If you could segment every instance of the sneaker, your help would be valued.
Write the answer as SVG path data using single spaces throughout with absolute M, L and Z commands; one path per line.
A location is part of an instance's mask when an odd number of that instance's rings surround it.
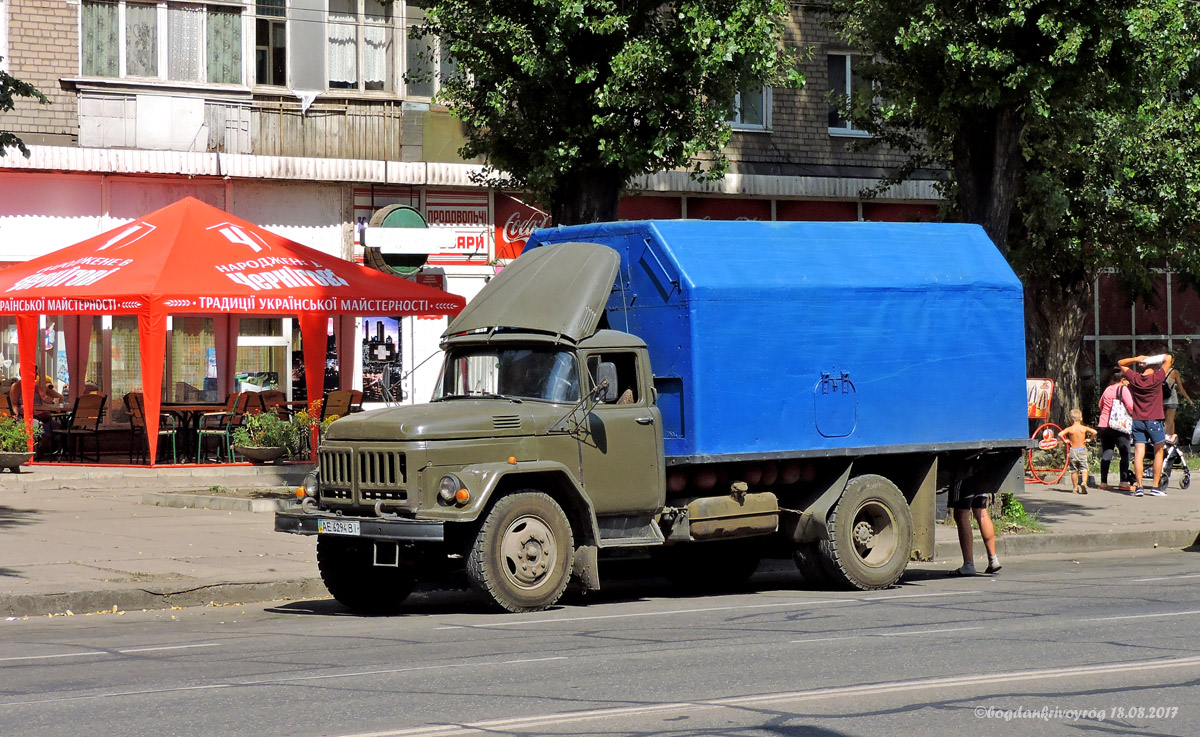
M 1146 490 L 1146 493 L 1152 496 L 1163 497 L 1167 496 L 1166 492 L 1160 488 L 1150 488 Z
M 1141 486 L 1135 486 L 1132 491 L 1132 496 L 1139 497 L 1144 496 L 1144 492 Z
M 998 563 L 989 563 L 988 567 L 985 569 L 985 573 L 990 574 L 994 574 L 1000 571 L 1003 567 Z

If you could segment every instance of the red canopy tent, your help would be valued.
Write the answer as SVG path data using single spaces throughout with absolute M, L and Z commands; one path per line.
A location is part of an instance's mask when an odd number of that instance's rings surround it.
M 458 314 L 466 301 L 461 297 L 375 271 L 287 239 L 190 197 L 138 219 L 48 255 L 0 271 L 0 314 L 16 315 L 21 377 L 36 377 L 35 353 L 39 314 L 137 315 L 141 350 L 140 359 L 151 464 L 156 455 L 167 315 L 298 315 L 310 398 L 322 395 L 328 318 L 333 315 L 382 316 Z M 34 406 L 35 382 L 22 381 L 23 406 Z M 83 377 L 70 380 L 72 394 L 77 396 Z M 25 413 L 27 427 L 32 427 L 32 412 Z

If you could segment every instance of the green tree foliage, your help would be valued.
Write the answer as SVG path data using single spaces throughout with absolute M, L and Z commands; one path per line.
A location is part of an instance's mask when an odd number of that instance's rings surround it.
M 1027 359 L 1030 373 L 1057 379 L 1056 416 L 1079 404 L 1078 362 L 1095 275 L 1102 269 L 1115 268 L 1132 293 L 1147 296 L 1155 268 L 1169 266 L 1195 280 L 1200 274 L 1197 221 L 1200 210 L 1200 55 L 1200 8 L 1187 0 L 832 0 L 833 26 L 856 48 L 871 56 L 861 70 L 877 86 L 863 91 L 851 106 L 856 124 L 911 155 L 899 178 L 923 166 L 947 166 L 952 175 L 943 185 L 951 217 L 981 224 L 1020 275 L 1026 287 Z
M 36 99 L 43 104 L 48 104 L 50 100 L 33 86 L 14 77 L 4 71 L 0 71 L 0 114 L 14 109 L 16 98 L 20 97 Z M 0 131 L 0 156 L 8 147 L 17 147 L 27 159 L 30 155 L 28 150 L 18 136 L 6 131 Z
M 731 136 L 725 118 L 738 87 L 761 85 L 798 86 L 803 81 L 795 65 L 795 51 L 784 47 L 782 39 L 789 8 L 783 0 L 427 0 L 427 23 L 413 32 L 417 37 L 436 35 L 458 71 L 442 80 L 438 98 L 468 127 L 468 141 L 461 153 L 466 157 L 482 156 L 488 164 L 491 184 L 522 189 L 549 206 L 554 223 L 565 224 L 615 219 L 619 190 L 634 176 L 685 166 L 699 177 L 720 177 L 727 164 L 720 152 Z

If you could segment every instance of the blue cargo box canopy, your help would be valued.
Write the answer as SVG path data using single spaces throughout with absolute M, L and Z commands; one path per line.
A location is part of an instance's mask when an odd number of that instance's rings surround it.
M 663 422 L 666 455 L 678 462 L 815 454 L 1025 446 L 1027 433 L 1022 285 L 981 227 L 967 224 L 742 222 L 672 220 L 609 223 L 538 230 L 530 238 L 525 250 L 570 242 L 600 243 L 620 253 L 620 269 L 604 312 L 608 326 L 637 335 L 648 345 Z

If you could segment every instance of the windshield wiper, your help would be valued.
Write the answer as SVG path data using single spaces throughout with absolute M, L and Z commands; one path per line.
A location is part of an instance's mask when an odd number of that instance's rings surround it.
M 479 392 L 481 393 L 463 394 L 452 394 L 440 396 L 436 401 L 441 401 L 458 399 L 477 398 L 487 398 L 502 399 L 517 403 L 523 403 L 523 399 L 511 396 L 487 392 Z

